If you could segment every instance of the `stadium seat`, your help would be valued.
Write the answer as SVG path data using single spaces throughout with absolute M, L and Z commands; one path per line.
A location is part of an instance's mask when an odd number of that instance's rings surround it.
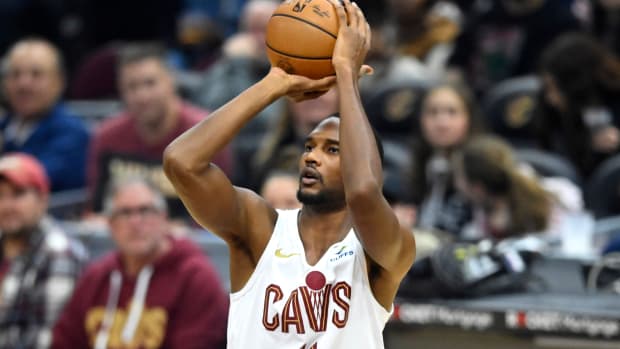
M 122 109 L 122 103 L 118 100 L 113 99 L 109 100 L 70 100 L 64 103 L 67 108 L 78 116 L 82 118 L 88 128 L 92 130 L 102 121 L 107 117 L 117 113 Z
M 546 177 L 562 177 L 568 179 L 578 186 L 582 186 L 582 180 L 578 172 L 572 163 L 567 159 L 561 155 L 543 150 L 531 148 L 517 148 L 515 151 L 517 159 L 522 162 L 526 163 L 533 167 L 539 175 Z
M 79 64 L 70 81 L 67 92 L 70 99 L 91 100 L 118 98 L 117 87 L 117 60 L 118 52 L 121 46 L 120 42 L 114 42 L 98 48 L 91 52 L 87 53 L 83 60 Z
M 88 190 L 84 187 L 79 189 L 74 189 L 57 192 L 55 192 L 50 195 L 48 211 L 50 215 L 54 216 L 56 218 L 66 220 L 79 219 L 86 210 L 88 203 Z
M 432 84 L 430 81 L 422 80 L 409 80 L 391 84 L 387 84 L 364 97 L 364 106 L 370 122 L 380 135 L 384 136 L 388 135 L 393 137 L 404 136 L 408 136 L 417 130 L 417 124 L 416 117 L 418 116 L 422 99 L 425 93 Z
M 608 159 L 598 166 L 587 181 L 586 186 L 585 195 L 586 205 L 597 218 L 606 217 L 620 214 L 620 154 Z
M 493 132 L 505 138 L 507 141 L 516 146 L 531 146 L 537 144 L 534 133 L 533 114 L 536 104 L 536 97 L 540 90 L 541 86 L 540 80 L 535 76 L 524 76 L 506 80 L 496 85 L 489 90 L 482 100 L 482 109 L 485 119 L 487 127 Z

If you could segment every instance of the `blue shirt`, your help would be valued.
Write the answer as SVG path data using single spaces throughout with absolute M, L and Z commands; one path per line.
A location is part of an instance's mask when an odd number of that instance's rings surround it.
M 0 122 L 0 131 L 2 135 L 2 152 L 23 152 L 35 156 L 44 166 L 50 179 L 52 191 L 58 191 L 85 187 L 85 167 L 87 150 L 89 142 L 89 133 L 83 123 L 74 115 L 69 112 L 60 102 L 51 109 L 49 113 L 41 118 L 33 127 L 30 133 L 24 140 L 19 140 L 6 132 L 14 116 L 10 114 L 6 115 Z

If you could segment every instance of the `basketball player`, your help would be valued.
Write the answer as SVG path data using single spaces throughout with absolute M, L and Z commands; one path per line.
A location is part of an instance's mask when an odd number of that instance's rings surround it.
M 415 244 L 409 229 L 401 226 L 382 194 L 382 172 L 379 151 L 358 94 L 358 72 L 369 67 L 361 66 L 370 45 L 370 29 L 360 9 L 348 0 L 342 5 L 334 1 L 341 24 L 332 60 L 337 76 L 314 80 L 287 74 L 278 68 L 272 68 L 264 78 L 175 140 L 167 149 L 164 156 L 165 170 L 185 204 L 198 222 L 224 239 L 230 248 L 231 300 L 228 333 L 228 348 L 302 348 L 306 349 L 349 348 L 383 348 L 382 331 L 392 309 L 397 287 L 414 260 Z M 209 161 L 232 139 L 245 123 L 273 101 L 285 95 L 300 101 L 315 96 L 337 83 L 340 101 L 340 118 L 330 117 L 319 124 L 308 136 L 300 163 L 300 181 L 298 196 L 304 207 L 298 210 L 280 211 L 274 209 L 255 193 L 232 185 L 222 172 Z

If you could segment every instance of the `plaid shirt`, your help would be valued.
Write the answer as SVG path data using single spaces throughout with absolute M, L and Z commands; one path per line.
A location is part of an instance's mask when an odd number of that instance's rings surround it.
M 29 249 L 12 261 L 9 269 L 1 283 L 0 294 L 0 349 L 33 349 L 48 348 L 51 342 L 51 330 L 66 300 L 71 296 L 76 278 L 87 260 L 88 254 L 85 248 L 78 242 L 71 239 L 56 225 L 48 218 L 44 218 L 38 228 L 32 235 L 30 239 Z

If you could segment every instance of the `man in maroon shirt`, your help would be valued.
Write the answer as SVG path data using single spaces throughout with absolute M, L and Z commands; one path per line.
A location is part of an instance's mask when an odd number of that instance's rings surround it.
M 105 200 L 104 211 L 110 222 L 110 234 L 117 249 L 94 262 L 82 275 L 71 298 L 65 307 L 53 330 L 52 349 L 86 348 L 103 349 L 124 349 L 129 348 L 152 349 L 222 349 L 226 336 L 228 299 L 216 270 L 196 245 L 187 239 L 175 239 L 170 236 L 170 223 L 166 217 L 166 207 L 164 198 L 152 185 L 140 179 L 130 179 L 116 183 Z
M 173 74 L 166 65 L 162 49 L 156 46 L 143 44 L 128 46 L 121 50 L 119 60 L 119 89 L 127 109 L 111 117 L 98 128 L 91 142 L 87 166 L 87 177 L 94 211 L 100 211 L 102 207 L 102 197 L 107 185 L 125 177 L 139 175 L 148 178 L 157 185 L 167 198 L 171 215 L 176 218 L 186 216 L 185 211 L 164 174 L 162 168 L 162 155 L 165 148 L 172 140 L 207 116 L 208 112 L 184 102 L 176 93 Z M 229 148 L 219 153 L 215 161 L 226 173 L 231 173 L 231 156 Z

